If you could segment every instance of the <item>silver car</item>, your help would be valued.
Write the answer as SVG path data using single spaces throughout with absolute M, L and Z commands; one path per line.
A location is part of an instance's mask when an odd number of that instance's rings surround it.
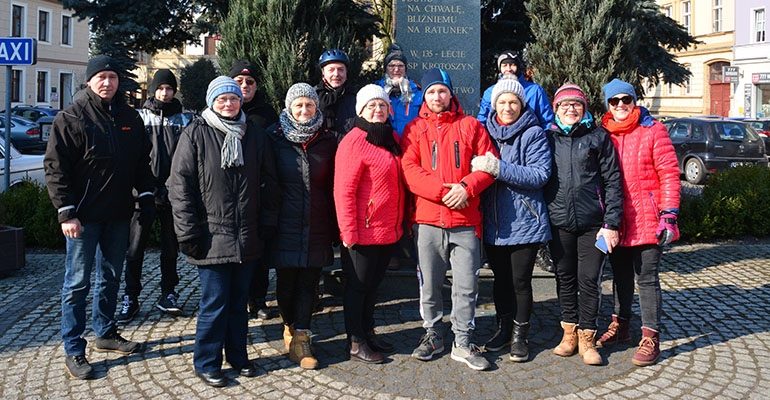
M 10 187 L 21 184 L 27 179 L 38 183 L 45 184 L 44 176 L 43 155 L 36 155 L 22 154 L 15 149 L 12 144 L 10 147 L 10 152 L 6 151 L 5 141 L 0 138 L 0 192 L 6 190 L 5 183 L 5 156 L 10 153 L 10 167 L 11 172 L 10 177 Z

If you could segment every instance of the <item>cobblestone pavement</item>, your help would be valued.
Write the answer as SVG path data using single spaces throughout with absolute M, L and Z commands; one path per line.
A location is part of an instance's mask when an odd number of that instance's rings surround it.
M 315 316 L 313 326 L 315 351 L 322 364 L 319 370 L 305 372 L 286 359 L 282 346 L 280 319 L 249 322 L 249 353 L 262 371 L 257 378 L 240 378 L 231 368 L 224 371 L 236 382 L 221 390 L 204 385 L 192 372 L 192 353 L 199 293 L 196 270 L 180 258 L 180 294 L 187 317 L 172 317 L 161 314 L 154 305 L 159 293 L 158 253 L 148 253 L 140 314 L 121 332 L 125 337 L 148 344 L 145 353 L 123 356 L 90 350 L 95 336 L 89 329 L 85 336 L 90 343 L 87 355 L 95 367 L 97 379 L 86 381 L 71 380 L 63 365 L 64 352 L 60 337 L 60 289 L 63 276 L 63 254 L 43 253 L 27 254 L 27 265 L 12 276 L 0 280 L 0 399 L 92 399 L 111 398 L 126 399 L 169 398 L 192 399 L 246 398 L 273 399 L 414 399 L 593 398 L 648 399 L 691 398 L 765 399 L 770 389 L 770 240 L 675 245 L 664 253 L 661 272 L 664 303 L 664 330 L 661 334 L 663 355 L 654 367 L 636 368 L 629 362 L 635 350 L 633 345 L 601 350 L 605 366 L 585 366 L 579 357 L 560 358 L 550 353 L 561 337 L 552 275 L 538 271 L 535 281 L 536 301 L 530 340 L 530 362 L 511 363 L 504 352 L 486 355 L 495 364 L 491 371 L 475 372 L 450 359 L 448 350 L 428 363 L 409 358 L 423 330 L 417 310 L 417 280 L 411 272 L 391 273 L 383 286 L 376 314 L 379 332 L 397 344 L 397 352 L 383 365 L 365 365 L 347 360 L 344 354 L 344 326 L 340 298 L 325 297 L 326 308 Z M 490 272 L 483 271 L 476 326 L 479 343 L 491 336 L 494 323 Z M 599 327 L 607 326 L 611 312 L 610 280 L 606 275 Z M 640 339 L 639 318 L 633 320 L 634 343 Z

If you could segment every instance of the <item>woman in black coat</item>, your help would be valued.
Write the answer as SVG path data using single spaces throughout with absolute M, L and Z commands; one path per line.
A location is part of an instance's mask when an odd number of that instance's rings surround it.
M 210 83 L 206 97 L 208 107 L 183 130 L 172 162 L 171 174 L 167 182 L 174 220 L 174 225 L 181 251 L 188 256 L 188 262 L 197 265 L 201 284 L 201 297 L 197 322 L 193 361 L 196 373 L 207 385 L 219 387 L 228 385 L 228 378 L 221 372 L 223 348 L 227 362 L 244 377 L 257 376 L 256 367 L 249 361 L 246 347 L 248 322 L 247 301 L 249 282 L 255 263 L 262 255 L 263 245 L 261 231 L 275 231 L 279 191 L 276 181 L 274 160 L 269 141 L 259 127 L 247 123 L 241 110 L 242 94 L 236 82 L 228 77 L 218 77 Z
M 332 244 L 339 236 L 335 222 L 335 210 L 333 197 L 334 160 L 337 142 L 334 134 L 322 128 L 323 117 L 318 108 L 318 97 L 314 89 L 306 83 L 297 83 L 288 90 L 285 102 L 286 107 L 279 116 L 280 123 L 268 128 L 268 136 L 271 140 L 275 156 L 282 197 L 276 233 L 268 246 L 267 266 L 276 269 L 277 277 L 276 294 L 279 308 L 284 324 L 284 340 L 290 359 L 306 369 L 316 369 L 319 363 L 312 353 L 310 325 L 316 294 L 316 286 L 324 266 L 332 265 L 334 258 Z

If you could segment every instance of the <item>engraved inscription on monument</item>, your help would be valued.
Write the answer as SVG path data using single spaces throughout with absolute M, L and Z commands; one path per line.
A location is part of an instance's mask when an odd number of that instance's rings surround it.
M 396 41 L 401 44 L 407 53 L 408 63 L 408 75 L 419 83 L 424 71 L 433 68 L 441 68 L 447 71 L 451 77 L 455 92 L 466 114 L 475 116 L 478 110 L 480 75 L 479 69 L 480 57 L 480 7 L 479 0 L 396 0 Z

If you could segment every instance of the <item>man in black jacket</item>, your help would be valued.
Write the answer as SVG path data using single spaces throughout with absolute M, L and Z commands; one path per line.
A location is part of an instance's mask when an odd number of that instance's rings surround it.
M 243 98 L 242 110 L 248 121 L 260 127 L 260 134 L 264 134 L 264 129 L 278 122 L 278 116 L 273 108 L 267 103 L 257 89 L 258 74 L 255 68 L 248 60 L 238 60 L 233 63 L 229 75 L 239 84 Z M 273 319 L 277 314 L 266 306 L 266 297 L 269 284 L 269 269 L 263 265 L 262 260 L 258 260 L 250 283 L 248 306 L 250 316 L 255 317 L 259 320 Z
M 346 53 L 338 49 L 330 49 L 323 52 L 319 58 L 319 64 L 322 74 L 322 80 L 314 87 L 319 97 L 319 108 L 324 118 L 324 127 L 337 135 L 339 142 L 353 127 L 355 118 L 357 114 L 355 110 L 356 92 L 349 87 L 347 77 L 350 67 L 350 61 Z
M 190 113 L 183 113 L 182 103 L 174 97 L 177 89 L 177 81 L 175 76 L 169 69 L 160 69 L 154 75 L 147 91 L 154 95 L 148 99 L 139 113 L 144 123 L 146 133 L 152 145 L 150 156 L 150 164 L 152 172 L 156 179 L 154 197 L 160 228 L 160 245 L 161 295 L 156 307 L 162 311 L 175 316 L 184 315 L 179 303 L 179 296 L 175 289 L 179 282 L 177 267 L 178 245 L 173 225 L 173 219 L 165 185 L 170 173 L 171 161 L 182 130 L 192 119 L 194 115 Z M 152 221 L 141 223 L 142 214 L 138 201 L 130 225 L 129 243 L 125 265 L 125 289 L 122 306 L 117 316 L 117 322 L 123 324 L 130 322 L 139 309 L 138 298 L 142 289 L 141 280 L 145 249 L 152 230 Z
M 55 117 L 44 161 L 46 183 L 53 205 L 58 211 L 58 219 L 66 239 L 65 273 L 62 294 L 62 336 L 66 356 L 65 365 L 71 376 L 80 379 L 93 378 L 93 371 L 85 356 L 87 342 L 82 337 L 86 322 L 86 299 L 90 290 L 90 277 L 92 269 L 96 271 L 92 318 L 96 350 L 129 354 L 142 350 L 142 344 L 126 340 L 118 334 L 114 317 L 122 267 L 128 241 L 129 223 L 134 207 L 132 190 L 136 189 L 144 223 L 154 218 L 154 203 L 152 193 L 155 185 L 149 164 L 149 141 L 138 113 L 127 105 L 118 90 L 118 64 L 108 56 L 100 55 L 89 60 L 86 72 L 88 87 L 85 93 Z

